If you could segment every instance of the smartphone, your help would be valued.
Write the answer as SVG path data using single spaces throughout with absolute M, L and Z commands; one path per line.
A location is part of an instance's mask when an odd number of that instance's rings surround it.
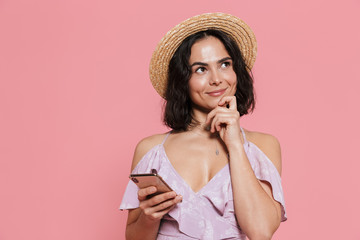
M 154 195 L 171 191 L 173 191 L 167 183 L 156 173 L 149 173 L 147 174 L 132 174 L 128 177 L 140 188 L 145 188 L 150 186 L 154 186 L 157 188 L 157 192 L 154 194 L 148 196 L 151 197 Z

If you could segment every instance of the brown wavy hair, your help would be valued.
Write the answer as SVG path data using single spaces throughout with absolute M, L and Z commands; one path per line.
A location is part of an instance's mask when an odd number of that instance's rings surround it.
M 186 131 L 194 122 L 192 107 L 192 103 L 189 94 L 189 85 L 188 83 L 191 76 L 191 68 L 189 64 L 189 60 L 191 53 L 191 48 L 195 42 L 210 36 L 217 37 L 224 45 L 233 62 L 233 69 L 237 77 L 237 84 L 235 96 L 237 103 L 237 109 L 241 116 L 253 111 L 255 104 L 255 95 L 253 85 L 253 79 L 251 71 L 246 64 L 239 48 L 235 41 L 230 36 L 219 30 L 207 30 L 205 31 L 198 32 L 186 38 L 178 48 L 174 54 L 169 64 L 168 83 L 165 95 L 166 102 L 165 103 L 163 120 L 164 124 L 176 131 Z

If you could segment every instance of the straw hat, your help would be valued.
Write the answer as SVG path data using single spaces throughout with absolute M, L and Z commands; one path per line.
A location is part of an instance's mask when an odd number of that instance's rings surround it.
M 192 17 L 180 23 L 170 30 L 161 40 L 158 44 L 151 58 L 149 71 L 152 84 L 155 89 L 161 97 L 165 98 L 165 94 L 168 80 L 168 66 L 173 55 L 184 39 L 195 33 L 211 29 L 220 30 L 229 35 L 238 45 L 247 66 L 251 69 L 256 59 L 257 47 L 255 36 L 249 26 L 242 20 L 232 15 L 223 13 L 206 13 Z

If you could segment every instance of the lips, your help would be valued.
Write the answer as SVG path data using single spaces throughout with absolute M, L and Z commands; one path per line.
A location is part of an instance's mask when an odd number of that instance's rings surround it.
M 220 96 L 224 94 L 227 88 L 223 88 L 225 89 L 220 89 L 209 92 L 206 92 L 206 94 L 207 94 L 214 97 Z

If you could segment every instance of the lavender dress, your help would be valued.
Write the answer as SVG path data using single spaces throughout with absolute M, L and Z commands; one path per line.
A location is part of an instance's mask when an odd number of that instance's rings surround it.
M 242 231 L 236 220 L 235 215 L 229 165 L 228 164 L 222 169 L 198 192 L 194 192 L 176 171 L 170 162 L 167 156 L 163 145 L 169 133 L 161 144 L 155 146 L 147 152 L 134 169 L 132 173 L 149 173 L 152 169 L 156 169 L 158 173 L 169 185 L 176 193 L 183 196 L 183 201 L 175 206 L 169 213 L 164 216 L 161 222 L 157 238 L 158 240 L 171 239 L 246 239 L 246 235 Z M 269 182 L 272 187 L 273 198 L 281 204 L 282 214 L 282 221 L 286 221 L 285 205 L 284 201 L 280 175 L 274 165 L 262 151 L 254 144 L 246 140 L 243 129 L 241 129 L 244 137 L 244 148 L 256 176 L 260 180 Z M 137 196 L 138 187 L 131 181 L 129 181 L 120 206 L 120 210 L 139 208 L 139 203 Z

